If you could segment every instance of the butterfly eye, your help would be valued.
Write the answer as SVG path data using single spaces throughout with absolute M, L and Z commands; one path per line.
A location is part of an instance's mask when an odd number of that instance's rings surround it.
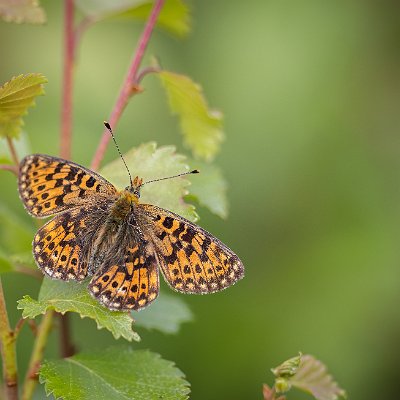
M 140 198 L 140 187 L 128 186 L 124 189 L 127 191 L 128 191 L 138 198 Z

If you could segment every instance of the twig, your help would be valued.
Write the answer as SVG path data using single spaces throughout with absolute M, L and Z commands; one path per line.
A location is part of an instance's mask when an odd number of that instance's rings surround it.
M 135 88 L 136 76 L 141 63 L 150 38 L 159 14 L 165 1 L 163 0 L 156 0 L 140 38 L 129 69 L 124 81 L 118 97 L 115 104 L 108 121 L 113 128 L 115 128 L 120 117 L 132 94 L 136 92 L 135 90 L 131 90 Z M 98 169 L 102 160 L 111 137 L 107 129 L 104 129 L 103 133 L 96 151 L 92 160 L 91 167 L 94 170 Z
M 12 138 L 11 138 L 8 136 L 6 136 L 7 141 L 11 156 L 12 160 L 17 168 L 19 164 L 19 162 L 17 154 Z
M 0 164 L 0 169 L 9 171 L 13 173 L 17 176 L 18 176 L 18 169 L 15 165 L 7 164 Z
M 61 119 L 60 155 L 62 158 L 71 159 L 72 128 L 72 107 L 73 85 L 73 70 L 75 54 L 74 21 L 74 0 L 65 0 L 64 31 L 64 61 L 63 84 L 62 100 Z
M 16 340 L 23 326 L 27 320 L 23 318 L 20 318 L 16 324 L 13 333 L 14 331 L 14 339 Z
M 137 74 L 135 82 L 137 84 L 139 84 L 145 76 L 151 73 L 158 73 L 162 70 L 158 67 L 150 67 L 152 66 L 144 68 Z
M 68 357 L 69 357 L 75 354 L 75 347 L 71 340 L 70 333 L 70 325 L 69 316 L 66 312 L 66 314 L 59 314 L 60 324 L 60 351 L 63 358 Z
M 18 388 L 16 354 L 15 339 L 14 334 L 11 329 L 9 323 L 1 280 L 0 278 L 0 343 L 3 366 L 3 379 L 5 391 L 5 396 L 7 400 L 18 400 Z
M 32 319 L 28 319 L 28 324 L 34 336 L 37 336 L 38 327 L 37 326 L 35 322 L 36 321 Z
M 75 46 L 77 47 L 81 40 L 81 38 L 84 32 L 91 26 L 98 21 L 97 20 L 96 18 L 92 16 L 85 16 L 78 24 L 75 29 L 74 34 Z
M 15 327 L 13 333 L 14 331 L 14 336 L 15 340 L 16 340 L 23 326 L 27 323 L 34 336 L 38 335 L 37 334 L 37 327 L 35 321 L 32 319 L 28 319 L 20 318 Z
M 51 329 L 54 311 L 49 309 L 43 317 L 37 331 L 37 335 L 34 344 L 26 376 L 25 377 L 23 386 L 21 400 L 31 400 L 35 389 L 38 382 L 38 373 L 43 356 L 44 349 Z

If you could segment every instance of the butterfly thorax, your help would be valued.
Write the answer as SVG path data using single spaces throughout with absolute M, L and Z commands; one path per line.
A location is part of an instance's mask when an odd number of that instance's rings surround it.
M 109 216 L 109 222 L 115 223 L 119 224 L 124 222 L 128 214 L 130 214 L 135 206 L 139 200 L 137 194 L 128 189 L 126 189 L 118 193 L 119 196 L 111 208 Z

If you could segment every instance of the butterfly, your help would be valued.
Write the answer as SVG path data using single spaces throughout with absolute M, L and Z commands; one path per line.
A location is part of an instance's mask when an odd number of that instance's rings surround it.
M 140 310 L 155 300 L 159 292 L 159 269 L 171 288 L 179 292 L 202 294 L 216 292 L 229 287 L 244 276 L 244 267 L 237 255 L 219 240 L 205 230 L 181 216 L 157 206 L 140 202 L 140 189 L 146 182 L 137 177 L 124 190 L 119 191 L 102 176 L 76 163 L 47 155 L 33 154 L 25 157 L 20 164 L 18 185 L 20 197 L 27 211 L 32 215 L 39 218 L 55 216 L 38 230 L 33 239 L 33 255 L 38 266 L 48 276 L 55 279 L 81 281 L 90 276 L 88 290 L 101 304 L 111 310 Z

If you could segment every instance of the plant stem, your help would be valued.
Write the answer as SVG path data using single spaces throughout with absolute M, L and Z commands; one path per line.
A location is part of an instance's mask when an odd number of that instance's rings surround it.
M 17 167 L 15 165 L 7 164 L 0 164 L 0 169 L 9 171 L 13 173 L 18 176 L 18 174 Z
M 139 84 L 145 76 L 151 73 L 157 73 L 161 72 L 161 68 L 157 67 L 150 66 L 145 68 L 144 68 L 137 74 L 136 79 L 136 84 Z
M 71 340 L 70 333 L 70 325 L 69 314 L 65 313 L 66 314 L 57 314 L 59 315 L 60 323 L 60 351 L 63 358 L 68 357 L 69 357 L 75 354 L 75 347 L 73 344 Z
M 74 24 L 74 0 L 65 0 L 64 31 L 64 61 L 63 84 L 61 119 L 60 155 L 62 158 L 69 159 L 71 158 L 72 126 L 72 107 L 73 85 L 73 72 L 75 53 Z
M 129 69 L 125 78 L 121 89 L 108 121 L 113 129 L 115 128 L 119 119 L 131 96 L 135 91 L 132 89 L 135 82 L 137 73 L 141 63 L 150 38 L 159 14 L 165 1 L 163 0 L 156 0 L 153 7 L 140 38 Z M 98 169 L 102 160 L 111 137 L 107 129 L 104 129 L 102 136 L 92 161 L 91 165 L 91 169 L 95 170 Z
M 91 26 L 98 21 L 97 20 L 97 19 L 92 16 L 85 16 L 77 25 L 74 32 L 75 47 L 78 47 L 79 44 L 82 36 L 85 31 Z
M 11 138 L 8 136 L 6 136 L 7 141 L 8 145 L 11 155 L 12 160 L 17 167 L 18 167 L 19 163 L 18 157 L 16 151 L 12 138 Z
M 0 277 L 0 343 L 3 366 L 3 379 L 5 386 L 5 398 L 9 400 L 17 400 L 18 397 L 16 351 L 14 333 L 11 329 L 9 323 L 1 280 Z
M 28 368 L 24 381 L 21 399 L 24 400 L 31 400 L 35 389 L 38 382 L 38 372 L 43 356 L 44 350 L 52 325 L 54 310 L 48 310 L 44 315 L 40 324 L 38 328 Z

